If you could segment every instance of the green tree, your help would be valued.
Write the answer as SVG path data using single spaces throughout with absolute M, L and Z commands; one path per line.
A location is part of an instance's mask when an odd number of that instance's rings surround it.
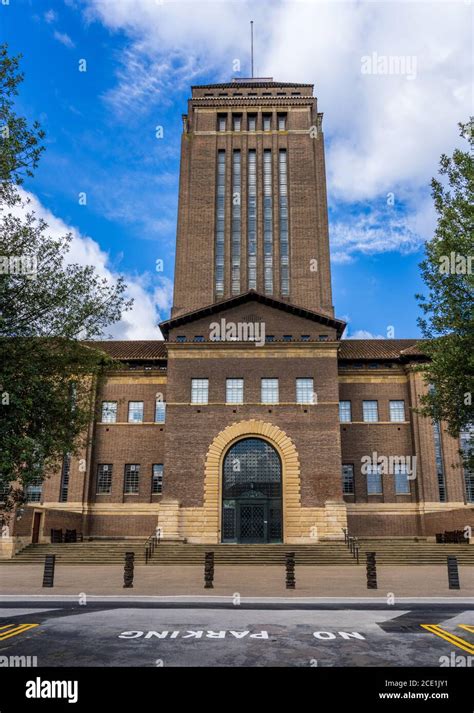
M 96 273 L 94 266 L 81 266 L 68 261 L 72 235 L 50 236 L 47 223 L 36 216 L 18 189 L 25 176 L 31 176 L 43 149 L 40 141 L 44 135 L 36 122 L 30 129 L 25 119 L 15 114 L 13 98 L 23 77 L 18 71 L 19 57 L 9 59 L 6 46 L 0 47 L 0 118 L 5 130 L 0 136 L 0 479 L 0 486 L 5 492 L 4 519 L 17 503 L 24 501 L 27 487 L 45 478 L 50 471 L 58 467 L 64 455 L 76 453 L 84 444 L 92 413 L 94 388 L 107 369 L 112 368 L 112 361 L 89 341 L 101 336 L 108 326 L 118 321 L 131 304 L 125 297 L 126 286 L 120 277 L 114 284 Z
M 468 430 L 473 422 L 474 330 L 473 308 L 474 286 L 473 266 L 474 258 L 474 168 L 472 152 L 474 148 L 474 121 L 460 125 L 460 135 L 468 142 L 467 150 L 456 149 L 451 157 L 441 155 L 439 172 L 441 179 L 433 178 L 431 183 L 433 200 L 438 217 L 434 237 L 425 244 L 425 258 L 420 266 L 423 279 L 428 289 L 428 296 L 416 295 L 425 315 L 418 320 L 423 336 L 428 341 L 423 343 L 423 350 L 429 358 L 428 362 L 422 365 L 426 380 L 432 387 L 422 401 L 421 413 L 435 420 L 445 422 L 449 434 L 456 438 L 461 431 Z M 472 468 L 472 448 L 468 458 Z

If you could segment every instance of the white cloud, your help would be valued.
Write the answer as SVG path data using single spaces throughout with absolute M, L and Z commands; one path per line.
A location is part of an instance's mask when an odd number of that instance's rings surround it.
M 107 333 L 116 339 L 161 339 L 161 334 L 156 324 L 168 316 L 172 300 L 172 284 L 169 278 L 152 276 L 149 272 L 141 275 L 132 275 L 115 271 L 110 265 L 109 255 L 101 249 L 98 243 L 90 237 L 82 235 L 74 226 L 67 225 L 62 219 L 56 216 L 41 203 L 36 195 L 21 190 L 22 198 L 30 200 L 27 207 L 14 207 L 11 212 L 18 215 L 33 211 L 37 217 L 43 219 L 48 225 L 48 233 L 54 237 L 60 237 L 68 233 L 72 233 L 72 241 L 65 262 L 94 266 L 98 275 L 106 278 L 109 282 L 114 283 L 120 275 L 124 277 L 127 287 L 127 298 L 133 298 L 134 302 L 132 309 L 124 314 L 120 322 L 108 328 Z
M 56 30 L 54 33 L 54 38 L 62 44 L 68 48 L 73 48 L 75 47 L 75 43 L 73 41 L 67 33 L 63 33 Z
M 50 9 L 44 13 L 44 18 L 47 23 L 50 24 L 56 21 L 58 16 L 57 17 L 57 13 L 52 9 Z

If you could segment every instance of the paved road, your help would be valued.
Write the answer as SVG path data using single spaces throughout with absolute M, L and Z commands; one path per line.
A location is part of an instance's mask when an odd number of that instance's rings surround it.
M 37 657 L 28 661 L 39 666 L 132 666 L 136 667 L 187 666 L 278 666 L 302 667 L 363 666 L 413 667 L 474 666 L 474 611 L 463 603 L 424 604 L 408 607 L 377 606 L 368 602 L 344 606 L 340 604 L 297 608 L 291 603 L 287 608 L 245 605 L 214 608 L 208 606 L 160 606 L 152 603 L 120 602 L 90 602 L 82 606 L 76 603 L 18 602 L 0 604 L 0 657 Z M 18 665 L 18 659 L 0 658 L 1 665 Z

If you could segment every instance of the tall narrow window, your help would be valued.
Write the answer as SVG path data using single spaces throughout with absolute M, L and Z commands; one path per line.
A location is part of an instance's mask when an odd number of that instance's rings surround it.
M 110 494 L 111 492 L 113 465 L 111 464 L 98 464 L 96 494 Z
M 248 249 L 248 262 L 247 266 L 248 276 L 248 289 L 256 289 L 257 285 L 257 181 L 256 154 L 256 150 L 250 150 L 248 156 L 248 197 L 247 201 L 248 225 L 247 233 Z
M 469 465 L 467 460 L 472 452 L 472 435 L 474 431 L 472 426 L 468 426 L 465 430 L 460 433 L 460 449 L 464 459 L 464 475 L 466 498 L 467 503 L 474 503 L 474 470 Z
M 378 402 L 374 400 L 375 401 L 363 400 L 363 422 L 378 422 Z
M 144 403 L 140 402 L 130 401 L 128 405 L 128 422 L 133 423 L 142 423 L 144 416 Z
M 396 494 L 410 494 L 410 482 L 408 479 L 407 469 L 406 464 L 396 463 L 394 467 L 395 485 L 395 490 Z
M 71 460 L 71 455 L 68 453 L 66 453 L 63 459 L 61 473 L 60 496 L 59 498 L 60 502 L 67 502 L 68 498 L 68 491 L 70 474 Z
M 261 402 L 264 404 L 275 404 L 279 403 L 279 383 L 278 378 L 261 378 Z
M 263 117 L 263 130 L 266 131 L 270 131 L 271 129 L 271 114 L 264 114 Z
M 312 378 L 296 378 L 296 402 L 300 404 L 312 404 L 315 402 L 313 380 Z
M 219 115 L 218 118 L 218 131 L 222 131 L 222 132 L 226 130 L 226 115 Z
M 345 400 L 339 402 L 339 420 L 344 423 L 351 422 L 351 401 Z
M 348 495 L 354 494 L 354 468 L 352 464 L 342 464 L 342 484 L 343 494 Z
M 221 297 L 224 295 L 224 249 L 225 227 L 225 151 L 218 151 L 217 164 L 216 199 L 216 233 L 215 256 L 215 288 L 216 296 Z
M 244 388 L 244 380 L 240 378 L 233 379 L 231 378 L 226 380 L 226 403 L 231 404 L 243 404 Z
M 271 150 L 265 150 L 263 156 L 263 168 L 264 194 L 263 198 L 264 202 L 264 229 L 263 233 L 264 251 L 264 290 L 266 294 L 273 294 L 273 217 L 272 194 L 272 154 Z
M 191 390 L 191 403 L 196 404 L 208 404 L 208 391 L 209 383 L 208 379 L 192 379 Z
M 278 117 L 278 130 L 281 131 L 285 131 L 286 129 L 286 118 L 287 120 L 286 114 L 279 114 Z
M 161 399 L 157 398 L 155 401 L 155 423 L 160 423 L 164 424 L 166 419 L 166 403 Z
M 139 478 L 140 464 L 125 464 L 124 489 L 124 493 L 133 494 L 137 494 L 139 491 Z
M 445 473 L 443 458 L 443 452 L 441 438 L 441 430 L 439 422 L 435 421 L 433 423 L 433 431 L 435 450 L 435 458 L 437 473 L 439 500 L 441 502 L 447 502 L 447 497 Z
M 162 494 L 163 476 L 163 464 L 153 464 L 152 469 L 152 494 Z
M 232 191 L 232 242 L 231 246 L 232 250 L 232 294 L 236 295 L 240 293 L 240 276 L 241 254 L 241 151 L 236 149 L 233 153 L 233 176 L 232 180 L 233 184 Z
M 256 129 L 256 124 L 257 118 L 255 114 L 249 114 L 248 117 L 248 131 L 255 131 Z
M 382 480 L 381 465 L 367 465 L 367 491 L 368 495 L 378 495 L 383 493 Z
M 280 247 L 280 290 L 282 296 L 289 296 L 289 241 L 288 218 L 288 198 L 287 175 L 287 150 L 280 150 L 279 155 L 279 225 Z
M 242 119 L 241 115 L 233 115 L 233 131 L 236 132 L 240 132 L 241 130 Z

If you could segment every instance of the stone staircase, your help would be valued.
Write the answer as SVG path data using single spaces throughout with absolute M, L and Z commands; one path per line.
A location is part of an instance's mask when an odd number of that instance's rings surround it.
M 241 545 L 223 544 L 215 545 L 168 543 L 159 543 L 147 566 L 166 565 L 183 566 L 188 565 L 203 566 L 205 551 L 215 551 L 215 565 L 284 565 L 285 552 L 294 551 L 297 565 L 341 566 L 354 566 L 356 562 L 343 542 L 328 542 L 309 545 L 271 544 L 263 545 Z M 56 564 L 75 565 L 123 565 L 125 553 L 129 551 L 135 552 L 135 564 L 145 565 L 144 547 L 146 539 L 133 540 L 87 541 L 79 543 L 43 544 L 28 545 L 11 560 L 0 560 L 0 564 L 43 564 L 45 554 L 56 554 Z M 474 545 L 439 544 L 411 539 L 393 540 L 360 539 L 360 566 L 365 565 L 365 551 L 375 551 L 377 564 L 381 566 L 419 565 L 445 565 L 447 555 L 456 555 L 460 565 L 474 565 Z

